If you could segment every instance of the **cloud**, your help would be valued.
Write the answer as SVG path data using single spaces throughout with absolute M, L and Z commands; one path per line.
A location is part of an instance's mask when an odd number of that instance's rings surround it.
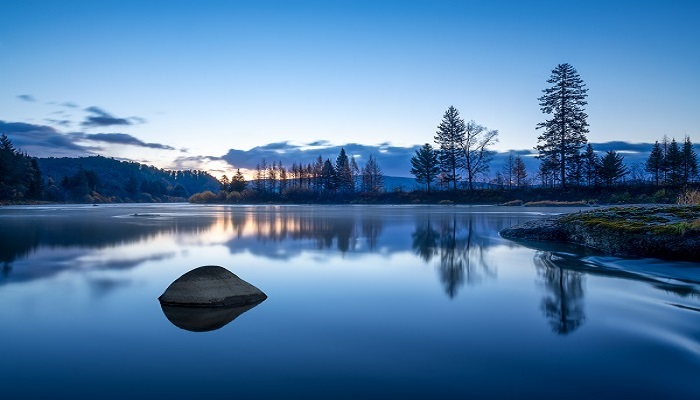
M 175 150 L 175 147 L 157 143 L 147 143 L 131 135 L 123 133 L 104 133 L 88 134 L 80 133 L 82 134 L 75 134 L 80 138 L 84 140 L 103 142 L 113 144 L 129 145 L 154 149 L 171 150 Z
M 107 149 L 98 143 L 109 144 L 116 144 L 163 150 L 176 150 L 173 146 L 157 143 L 147 143 L 131 135 L 123 133 L 100 133 L 90 134 L 82 132 L 61 132 L 51 126 L 25 123 L 21 122 L 8 122 L 0 120 L 0 133 L 6 134 L 17 148 L 35 157 L 77 157 L 95 155 Z M 51 120 L 55 125 L 67 125 L 71 121 Z M 91 147 L 90 142 L 97 143 Z
M 80 107 L 76 104 L 72 102 L 64 102 L 59 104 L 62 106 L 68 108 L 76 108 Z
M 82 124 L 85 127 L 92 127 L 121 126 L 125 126 L 132 125 L 132 123 L 129 119 L 116 117 L 108 113 L 102 109 L 96 106 L 92 106 L 85 109 L 88 113 L 93 114 L 86 117 Z
M 58 125 L 64 127 L 69 127 L 72 125 L 72 121 L 65 119 L 61 120 L 48 118 L 44 120 L 49 123 L 54 125 Z
M 76 143 L 74 139 L 69 136 L 59 132 L 54 128 L 49 126 L 32 124 L 17 122 L 8 122 L 0 120 L 0 132 L 5 133 L 17 148 L 28 153 L 32 156 L 43 157 L 47 157 L 51 156 L 58 157 L 70 156 L 72 157 L 90 155 L 101 149 L 92 147 L 83 146 Z
M 20 95 L 15 96 L 20 100 L 28 102 L 36 102 L 36 99 L 31 95 L 27 94 L 23 94 L 21 95 Z

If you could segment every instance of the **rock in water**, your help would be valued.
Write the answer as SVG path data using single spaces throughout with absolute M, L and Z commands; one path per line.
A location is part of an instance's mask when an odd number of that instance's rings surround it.
M 243 280 L 223 267 L 217 266 L 202 266 L 186 273 L 173 282 L 158 299 L 162 305 L 175 306 L 204 307 L 225 307 L 259 303 L 267 298 L 265 294 L 254 286 Z

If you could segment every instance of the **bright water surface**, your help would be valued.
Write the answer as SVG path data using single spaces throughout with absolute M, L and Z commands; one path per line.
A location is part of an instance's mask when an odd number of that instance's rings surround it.
M 286 206 L 104 205 L 94 206 L 0 207 L 0 394 L 4 398 L 468 398 L 700 398 L 700 264 L 606 257 L 578 248 L 558 246 L 528 247 L 498 237 L 498 230 L 542 215 L 575 210 L 452 206 Z M 263 290 L 270 298 L 218 329 L 196 332 L 179 328 L 165 316 L 157 298 L 174 279 L 197 266 L 221 265 Z M 237 315 L 184 316 L 194 330 L 212 329 Z

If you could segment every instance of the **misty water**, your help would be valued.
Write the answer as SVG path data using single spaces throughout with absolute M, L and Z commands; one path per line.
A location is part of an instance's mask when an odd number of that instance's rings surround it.
M 635 395 L 656 398 L 698 398 L 700 369 L 700 263 L 617 258 L 570 246 L 518 244 L 498 237 L 499 229 L 549 214 L 578 210 L 451 206 L 292 206 L 75 205 L 0 207 L 0 392 L 3 398 L 120 398 L 218 396 L 229 398 L 442 398 L 489 397 L 592 398 Z M 156 299 L 175 278 L 201 265 L 222 265 L 267 293 L 268 299 L 254 307 L 195 315 L 164 310 Z

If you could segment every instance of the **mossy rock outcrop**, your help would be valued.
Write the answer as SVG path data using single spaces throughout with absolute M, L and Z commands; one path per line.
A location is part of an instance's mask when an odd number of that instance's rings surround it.
M 650 257 L 679 260 L 700 261 L 700 206 L 629 206 L 605 208 L 535 220 L 500 231 L 502 237 L 515 240 L 559 242 L 583 245 L 611 255 L 626 256 Z

